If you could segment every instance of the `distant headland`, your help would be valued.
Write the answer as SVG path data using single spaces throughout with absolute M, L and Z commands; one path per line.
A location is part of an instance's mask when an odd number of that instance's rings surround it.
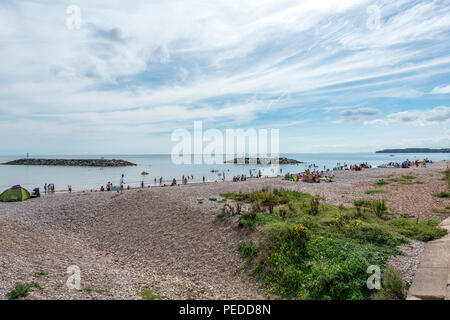
M 247 157 L 245 158 L 235 158 L 231 160 L 226 161 L 223 163 L 234 164 L 276 164 L 278 159 L 278 164 L 299 164 L 304 162 L 302 162 L 297 160 L 286 158 L 251 158 Z
M 115 159 L 43 159 L 29 158 L 26 158 L 2 163 L 2 165 L 23 165 L 46 166 L 71 166 L 94 167 L 115 167 L 132 166 L 136 166 L 136 164 L 127 161 Z
M 450 148 L 435 149 L 425 148 L 405 148 L 403 149 L 386 149 L 378 151 L 375 152 L 377 153 L 450 153 Z

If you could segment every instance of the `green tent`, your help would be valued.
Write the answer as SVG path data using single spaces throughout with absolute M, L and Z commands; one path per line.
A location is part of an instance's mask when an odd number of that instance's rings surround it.
M 0 196 L 0 201 L 7 202 L 18 201 L 22 201 L 30 198 L 30 193 L 25 189 L 20 187 L 18 188 L 11 188 L 4 191 Z

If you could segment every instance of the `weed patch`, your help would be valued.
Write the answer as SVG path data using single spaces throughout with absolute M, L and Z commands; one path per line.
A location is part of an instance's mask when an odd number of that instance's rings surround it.
M 391 220 L 391 223 L 394 227 L 396 231 L 405 236 L 409 238 L 415 239 L 421 241 L 429 241 L 440 238 L 447 234 L 447 230 L 440 228 L 436 228 L 438 222 L 434 220 L 418 221 L 414 221 L 402 218 Z
M 11 300 L 14 300 L 19 298 L 28 296 L 30 291 L 32 288 L 36 288 L 40 289 L 41 287 L 38 283 L 34 282 L 30 282 L 32 283 L 26 283 L 24 284 L 20 283 L 16 284 L 14 289 L 6 294 L 6 297 Z

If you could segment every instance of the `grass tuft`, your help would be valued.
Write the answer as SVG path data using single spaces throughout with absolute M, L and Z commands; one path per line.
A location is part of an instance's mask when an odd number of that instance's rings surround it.
M 36 288 L 40 289 L 41 287 L 38 283 L 34 282 L 30 282 L 32 283 L 26 283 L 24 284 L 20 283 L 16 284 L 14 289 L 6 294 L 6 297 L 11 300 L 14 300 L 19 298 L 28 296 L 30 291 L 32 288 Z
M 374 190 L 366 190 L 365 193 L 366 194 L 370 195 L 375 194 L 382 194 L 387 193 L 387 191 L 382 189 L 378 189 Z
M 402 218 L 391 220 L 391 223 L 394 227 L 396 231 L 405 236 L 409 238 L 415 239 L 421 241 L 429 241 L 440 238 L 447 234 L 447 230 L 442 228 L 436 228 L 438 222 L 434 220 L 420 221 L 414 221 Z
M 152 286 L 148 285 L 144 287 L 143 287 L 140 293 L 140 297 L 141 296 L 143 300 L 157 300 L 161 299 L 161 296 L 157 293 L 156 292 Z

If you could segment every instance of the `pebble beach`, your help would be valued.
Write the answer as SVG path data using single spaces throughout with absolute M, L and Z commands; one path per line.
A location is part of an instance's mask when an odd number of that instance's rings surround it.
M 114 192 L 78 192 L 47 195 L 21 202 L 0 203 L 0 299 L 6 299 L 6 295 L 17 283 L 34 281 L 40 283 L 41 289 L 32 291 L 26 299 L 141 299 L 139 293 L 143 287 L 150 286 L 164 299 L 265 299 L 264 290 L 242 270 L 244 261 L 236 250 L 238 243 L 252 236 L 249 232 L 233 224 L 227 224 L 216 217 L 224 204 L 208 199 L 222 199 L 220 193 L 253 191 L 263 188 L 280 188 L 305 192 L 320 196 L 329 204 L 351 206 L 356 198 L 387 199 L 389 213 L 421 220 L 432 219 L 442 221 L 450 215 L 441 209 L 449 206 L 449 199 L 433 196 L 447 186 L 441 174 L 447 167 L 447 161 L 439 161 L 422 168 L 373 168 L 360 171 L 336 171 L 336 181 L 331 183 L 310 183 L 287 181 L 280 177 L 254 179 L 238 182 L 231 181 L 126 190 L 121 194 Z M 401 247 L 404 255 L 392 257 L 389 263 L 398 268 L 406 279 L 413 279 L 424 245 L 420 240 Z M 68 266 L 77 265 L 81 271 L 81 290 L 70 289 L 66 286 Z M 413 184 L 391 184 L 375 188 L 374 183 L 380 179 L 395 178 L 404 175 L 415 176 Z M 387 190 L 384 194 L 367 195 L 364 191 L 379 188 Z

